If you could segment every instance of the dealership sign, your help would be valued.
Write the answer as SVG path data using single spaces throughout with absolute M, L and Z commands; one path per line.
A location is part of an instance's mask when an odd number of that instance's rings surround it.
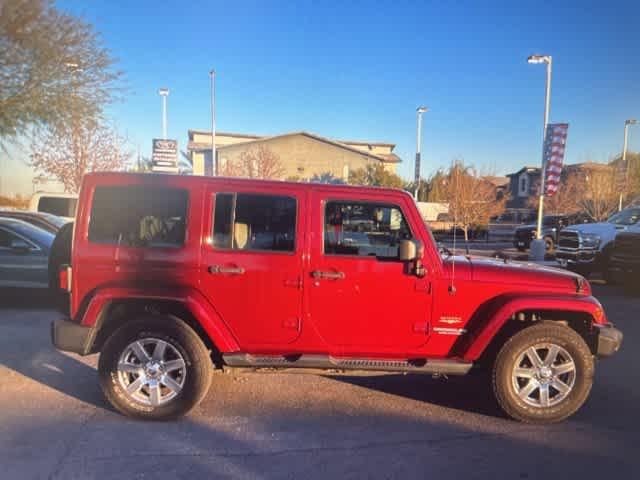
M 162 139 L 153 139 L 152 162 L 152 171 L 156 172 L 177 173 L 178 171 L 178 146 L 176 140 Z

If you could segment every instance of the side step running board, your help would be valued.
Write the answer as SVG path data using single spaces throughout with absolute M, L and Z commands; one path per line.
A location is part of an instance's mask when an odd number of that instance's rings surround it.
M 472 362 L 468 362 L 446 359 L 426 359 L 422 358 L 405 360 L 366 358 L 346 358 L 321 355 L 295 355 L 287 356 L 257 355 L 242 353 L 223 354 L 224 363 L 231 367 L 280 368 L 336 369 L 341 370 L 362 370 L 396 372 L 405 372 L 429 374 L 464 375 L 472 368 Z

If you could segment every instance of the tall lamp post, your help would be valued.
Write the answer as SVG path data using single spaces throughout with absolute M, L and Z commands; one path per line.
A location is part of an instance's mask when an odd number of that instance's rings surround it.
M 167 98 L 169 94 L 169 88 L 161 88 L 157 91 L 162 98 L 162 131 L 163 139 L 167 139 Z
M 545 154 L 544 149 L 547 127 L 549 121 L 550 103 L 552 65 L 552 57 L 549 55 L 540 55 L 536 54 L 528 57 L 528 64 L 546 64 L 546 75 L 545 104 L 543 120 L 543 130 L 542 155 L 538 209 L 536 239 L 531 242 L 530 251 L 530 258 L 534 260 L 543 260 L 545 252 L 545 243 L 542 239 L 542 223 L 543 217 L 546 174 Z
M 638 124 L 638 120 L 634 119 L 625 120 L 624 127 L 624 135 L 622 157 L 622 164 L 625 169 L 625 186 L 621 191 L 619 197 L 619 206 L 618 211 L 622 210 L 623 201 L 625 188 L 628 189 L 628 185 L 630 172 L 630 166 L 626 159 L 628 143 L 628 126 Z
M 216 130 L 215 107 L 215 70 L 212 69 L 209 73 L 211 82 L 211 121 L 212 135 L 211 144 L 212 164 L 211 169 L 214 176 L 218 176 L 218 164 L 216 154 Z
M 420 177 L 421 165 L 421 152 L 422 120 L 422 114 L 428 111 L 428 107 L 421 106 L 416 109 L 417 115 L 417 123 L 416 146 L 415 169 L 414 176 L 415 188 L 414 197 L 416 201 L 418 201 L 419 195 L 421 176 Z

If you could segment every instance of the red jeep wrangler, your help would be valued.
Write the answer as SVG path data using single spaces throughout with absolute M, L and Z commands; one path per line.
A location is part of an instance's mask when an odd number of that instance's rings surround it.
M 578 275 L 556 269 L 495 260 L 441 254 L 409 194 L 397 190 L 240 179 L 145 174 L 99 173 L 85 176 L 77 212 L 70 265 L 61 270 L 60 279 L 70 293 L 70 317 L 52 322 L 52 340 L 57 348 L 85 355 L 100 352 L 99 375 L 103 391 L 114 407 L 125 414 L 143 418 L 168 418 L 183 415 L 199 403 L 209 388 L 213 366 L 223 369 L 237 367 L 300 368 L 381 371 L 463 376 L 473 370 L 490 372 L 497 402 L 508 415 L 523 422 L 544 423 L 559 421 L 576 412 L 588 397 L 593 381 L 594 359 L 617 352 L 623 337 L 608 321 L 588 282 Z

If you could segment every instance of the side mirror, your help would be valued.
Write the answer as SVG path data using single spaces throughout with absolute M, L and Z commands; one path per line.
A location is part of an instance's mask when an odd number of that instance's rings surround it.
M 14 239 L 13 241 L 12 239 L 10 246 L 11 250 L 17 253 L 26 253 L 31 250 L 31 248 L 29 244 L 25 241 L 21 239 Z
M 418 247 L 417 243 L 413 240 L 405 240 L 400 240 L 399 249 L 399 257 L 401 261 L 406 262 L 410 262 L 416 260 L 418 257 Z
M 399 256 L 400 260 L 407 263 L 410 272 L 420 278 L 424 277 L 427 274 L 421 260 L 424 252 L 424 247 L 421 242 L 414 240 L 401 240 L 399 246 Z

